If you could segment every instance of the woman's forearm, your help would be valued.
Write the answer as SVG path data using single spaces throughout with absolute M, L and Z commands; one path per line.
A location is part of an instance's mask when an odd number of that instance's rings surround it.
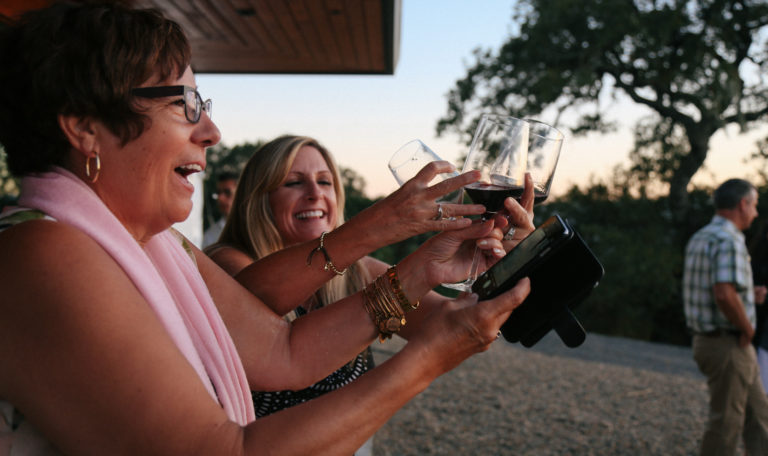
M 333 269 L 341 271 L 362 257 L 380 248 L 422 233 L 433 231 L 446 231 L 465 228 L 471 224 L 471 220 L 461 216 L 478 215 L 484 212 L 483 205 L 459 204 L 443 205 L 449 218 L 435 219 L 437 212 L 436 198 L 478 180 L 479 172 L 464 173 L 432 187 L 427 185 L 437 173 L 450 169 L 449 163 L 427 165 L 426 170 L 384 199 L 367 208 L 348 221 L 325 236 L 324 242 L 328 260 L 322 252 L 316 252 L 311 257 L 311 263 L 306 265 L 311 252 L 319 246 L 318 239 L 282 250 L 259 260 L 238 273 L 236 278 L 253 293 L 270 303 L 273 308 L 290 310 L 301 304 L 318 288 L 335 274 Z M 325 268 L 330 259 L 332 267 Z
M 245 429 L 245 454 L 263 454 L 265 447 L 277 454 L 317 455 L 324 454 L 352 454 L 358 448 L 399 409 L 412 398 L 425 389 L 438 374 L 428 369 L 421 356 L 414 350 L 406 348 L 387 361 L 345 387 L 308 402 L 260 419 Z M 285 429 L 301 429 L 302 439 L 285 439 Z
M 243 285 L 270 305 L 276 312 L 284 314 L 302 304 L 320 287 L 336 275 L 331 268 L 325 269 L 326 259 L 323 252 L 315 251 L 319 245 L 319 240 L 315 239 L 274 253 L 253 263 L 234 276 Z M 368 214 L 363 213 L 324 236 L 324 247 L 333 265 L 337 270 L 342 271 L 367 254 L 385 245 L 387 240 L 379 235 L 374 223 L 370 223 Z

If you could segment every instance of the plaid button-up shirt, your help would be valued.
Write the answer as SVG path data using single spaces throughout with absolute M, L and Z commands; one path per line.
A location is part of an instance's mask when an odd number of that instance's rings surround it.
M 686 249 L 683 282 L 683 293 L 684 309 L 688 328 L 695 332 L 704 332 L 719 329 L 737 329 L 718 308 L 714 298 L 713 287 L 716 283 L 731 283 L 735 288 L 744 306 L 746 315 L 754 329 L 756 321 L 752 275 L 749 255 L 746 247 L 744 234 L 728 219 L 715 215 L 710 223 L 695 233 L 688 242 Z

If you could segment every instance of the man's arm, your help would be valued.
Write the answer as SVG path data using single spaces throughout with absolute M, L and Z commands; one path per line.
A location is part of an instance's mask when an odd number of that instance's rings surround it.
M 736 326 L 741 331 L 740 344 L 743 347 L 748 345 L 751 341 L 754 335 L 754 330 L 746 315 L 743 304 L 733 284 L 731 283 L 716 283 L 713 287 L 715 302 L 720 310 L 732 324 Z

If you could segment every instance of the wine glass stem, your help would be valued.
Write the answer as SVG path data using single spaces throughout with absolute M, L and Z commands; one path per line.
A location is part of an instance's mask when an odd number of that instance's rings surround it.
M 467 288 L 471 288 L 471 287 L 477 279 L 480 255 L 481 255 L 480 249 L 477 245 L 474 252 L 473 259 L 471 266 L 468 279 L 466 281 Z M 487 212 L 481 216 L 481 220 L 485 221 L 491 218 L 496 212 Z
M 479 247 L 476 246 L 475 249 L 471 266 L 469 276 L 466 281 L 467 286 L 471 288 L 471 285 L 473 285 L 477 278 L 477 275 L 479 263 L 479 257 L 481 254 Z

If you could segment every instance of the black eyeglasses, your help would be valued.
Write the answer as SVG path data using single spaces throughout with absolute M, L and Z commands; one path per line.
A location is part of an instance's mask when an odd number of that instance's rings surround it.
M 185 115 L 187 120 L 192 123 L 196 123 L 200 121 L 201 112 L 204 110 L 210 118 L 212 111 L 212 102 L 210 99 L 203 101 L 197 90 L 192 87 L 184 85 L 177 85 L 173 86 L 160 86 L 135 88 L 130 91 L 135 96 L 145 98 L 156 98 L 183 95 L 185 107 Z

